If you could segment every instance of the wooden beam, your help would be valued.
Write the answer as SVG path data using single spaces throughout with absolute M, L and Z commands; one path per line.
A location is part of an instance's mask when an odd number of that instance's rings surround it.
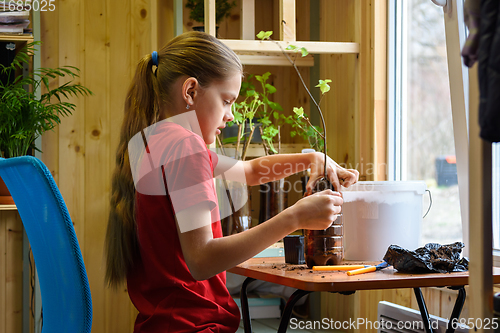
M 281 154 L 285 154 L 300 153 L 304 148 L 310 148 L 309 144 L 281 144 Z M 255 143 L 251 143 L 247 151 L 247 157 L 254 157 L 265 156 L 265 152 L 262 144 Z M 223 146 L 227 157 L 228 156 L 234 156 L 235 152 L 235 144 L 227 144 Z
M 374 107 L 375 155 L 375 163 L 374 180 L 379 181 L 387 180 L 388 175 L 387 150 L 388 145 L 387 140 L 387 47 L 387 1 L 377 1 L 371 5 L 374 7 L 372 31 L 373 39 L 373 72 L 374 82 L 373 86 L 374 92 Z
M 204 15 L 205 16 L 204 21 L 205 32 L 206 32 L 213 36 L 216 36 L 216 1 L 214 0 L 205 0 L 204 4 L 205 8 Z
M 238 54 L 241 62 L 245 65 L 251 65 L 274 66 L 293 66 L 290 62 L 284 55 L 268 54 L 263 53 L 261 54 Z M 314 57 L 310 55 L 304 57 L 298 57 L 294 64 L 300 67 L 310 67 L 314 66 Z
M 295 0 L 279 0 L 280 28 L 280 41 L 289 41 L 293 42 L 296 41 L 296 12 Z
M 174 30 L 174 36 L 177 36 L 183 33 L 183 1 L 181 0 L 174 0 L 173 5 Z M 159 5 L 163 6 L 166 4 L 163 2 Z
M 469 279 L 470 289 L 469 297 L 470 310 L 469 314 L 470 318 L 483 318 L 483 323 L 493 318 L 493 298 L 492 255 L 492 179 L 491 143 L 482 140 L 479 136 L 480 129 L 478 122 L 479 95 L 477 65 L 469 70 L 469 146 L 469 223 L 470 263 L 469 267 L 470 275 Z M 484 327 L 478 328 L 473 332 L 485 332 Z
M 284 51 L 290 43 L 285 41 L 237 40 L 227 39 L 221 39 L 222 42 L 236 52 L 252 52 L 256 53 L 260 52 L 279 53 L 283 52 L 277 44 L 278 43 Z M 349 42 L 322 42 L 300 41 L 295 41 L 293 45 L 306 48 L 310 54 L 355 54 L 359 53 L 359 43 Z M 293 51 L 285 51 L 288 53 L 293 53 Z
M 255 40 L 255 0 L 243 0 L 241 4 L 241 16 L 240 20 L 241 40 Z

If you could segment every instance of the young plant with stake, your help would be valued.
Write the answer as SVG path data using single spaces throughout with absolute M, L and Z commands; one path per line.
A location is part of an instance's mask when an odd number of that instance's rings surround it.
M 323 140 L 323 150 L 325 159 L 324 166 L 324 174 L 326 177 L 327 171 L 327 153 L 326 155 L 327 147 L 325 134 L 326 132 L 326 126 L 322 112 L 319 104 L 312 95 L 297 67 L 295 61 L 291 59 L 287 52 L 282 47 L 279 43 L 271 39 L 273 32 L 271 31 L 262 31 L 257 34 L 257 38 L 261 39 L 262 41 L 267 40 L 275 42 L 281 50 L 284 55 L 294 68 L 303 86 L 316 107 L 319 113 L 323 129 L 323 133 L 316 129 L 304 115 L 303 111 L 294 107 L 294 111 L 297 116 L 296 120 L 305 120 L 308 125 L 306 126 L 295 126 L 296 129 L 307 129 L 306 133 L 312 128 Z M 299 47 L 294 45 L 290 45 L 285 49 L 291 51 L 298 53 L 303 57 L 307 56 L 310 53 L 303 47 Z M 331 89 L 328 84 L 331 80 L 327 79 L 325 80 L 320 80 L 319 84 L 315 87 L 319 87 L 322 92 L 322 96 Z

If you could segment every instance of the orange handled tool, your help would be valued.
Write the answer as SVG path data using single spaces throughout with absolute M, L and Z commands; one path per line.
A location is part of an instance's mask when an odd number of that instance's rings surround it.
M 365 267 L 369 267 L 371 266 L 363 265 L 330 265 L 328 266 L 313 266 L 313 271 L 347 271 L 365 268 Z
M 353 271 L 348 271 L 347 274 L 349 276 L 356 275 L 364 273 L 373 272 L 387 267 L 390 265 L 385 261 L 375 266 L 371 266 L 359 269 L 351 270 Z

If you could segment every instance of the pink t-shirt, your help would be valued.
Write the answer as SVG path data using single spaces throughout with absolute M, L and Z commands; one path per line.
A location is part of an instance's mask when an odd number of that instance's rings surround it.
M 192 277 L 183 257 L 176 226 L 175 212 L 191 207 L 201 202 L 209 202 L 212 210 L 212 229 L 214 238 L 222 237 L 216 193 L 213 183 L 214 166 L 217 162 L 217 155 L 210 152 L 201 137 L 174 123 L 165 122 L 158 125 L 153 132 L 147 134 L 147 154 L 141 162 L 155 167 L 136 184 L 136 216 L 138 237 L 140 249 L 140 260 L 127 276 L 127 283 L 129 296 L 139 312 L 136 320 L 134 332 L 233 332 L 237 330 L 240 320 L 239 310 L 226 288 L 225 271 L 205 281 L 197 281 Z M 188 231 L 200 226 L 195 224 L 179 228 Z M 160 195 L 161 188 L 167 189 L 167 195 Z

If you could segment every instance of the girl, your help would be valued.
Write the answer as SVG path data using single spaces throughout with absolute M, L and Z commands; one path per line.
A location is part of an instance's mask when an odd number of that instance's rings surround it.
M 106 238 L 107 271 L 106 282 L 115 287 L 126 280 L 130 297 L 139 312 L 133 332 L 235 332 L 240 321 L 238 308 L 225 287 L 225 270 L 250 258 L 297 229 L 326 229 L 341 211 L 342 198 L 338 193 L 328 190 L 308 196 L 264 223 L 238 234 L 222 237 L 217 199 L 213 183 L 214 174 L 255 185 L 278 179 L 311 168 L 311 176 L 307 188 L 310 193 L 314 182 L 322 176 L 324 157 L 321 153 L 272 155 L 248 161 L 225 161 L 207 149 L 228 121 L 233 120 L 231 106 L 238 96 L 243 72 L 242 66 L 236 54 L 217 39 L 205 33 L 189 32 L 174 38 L 160 52 L 145 56 L 139 63 L 125 103 L 125 111 L 112 186 L 111 208 Z M 359 172 L 342 168 L 328 158 L 328 178 L 337 190 L 340 185 L 339 178 L 345 187 L 357 182 Z

